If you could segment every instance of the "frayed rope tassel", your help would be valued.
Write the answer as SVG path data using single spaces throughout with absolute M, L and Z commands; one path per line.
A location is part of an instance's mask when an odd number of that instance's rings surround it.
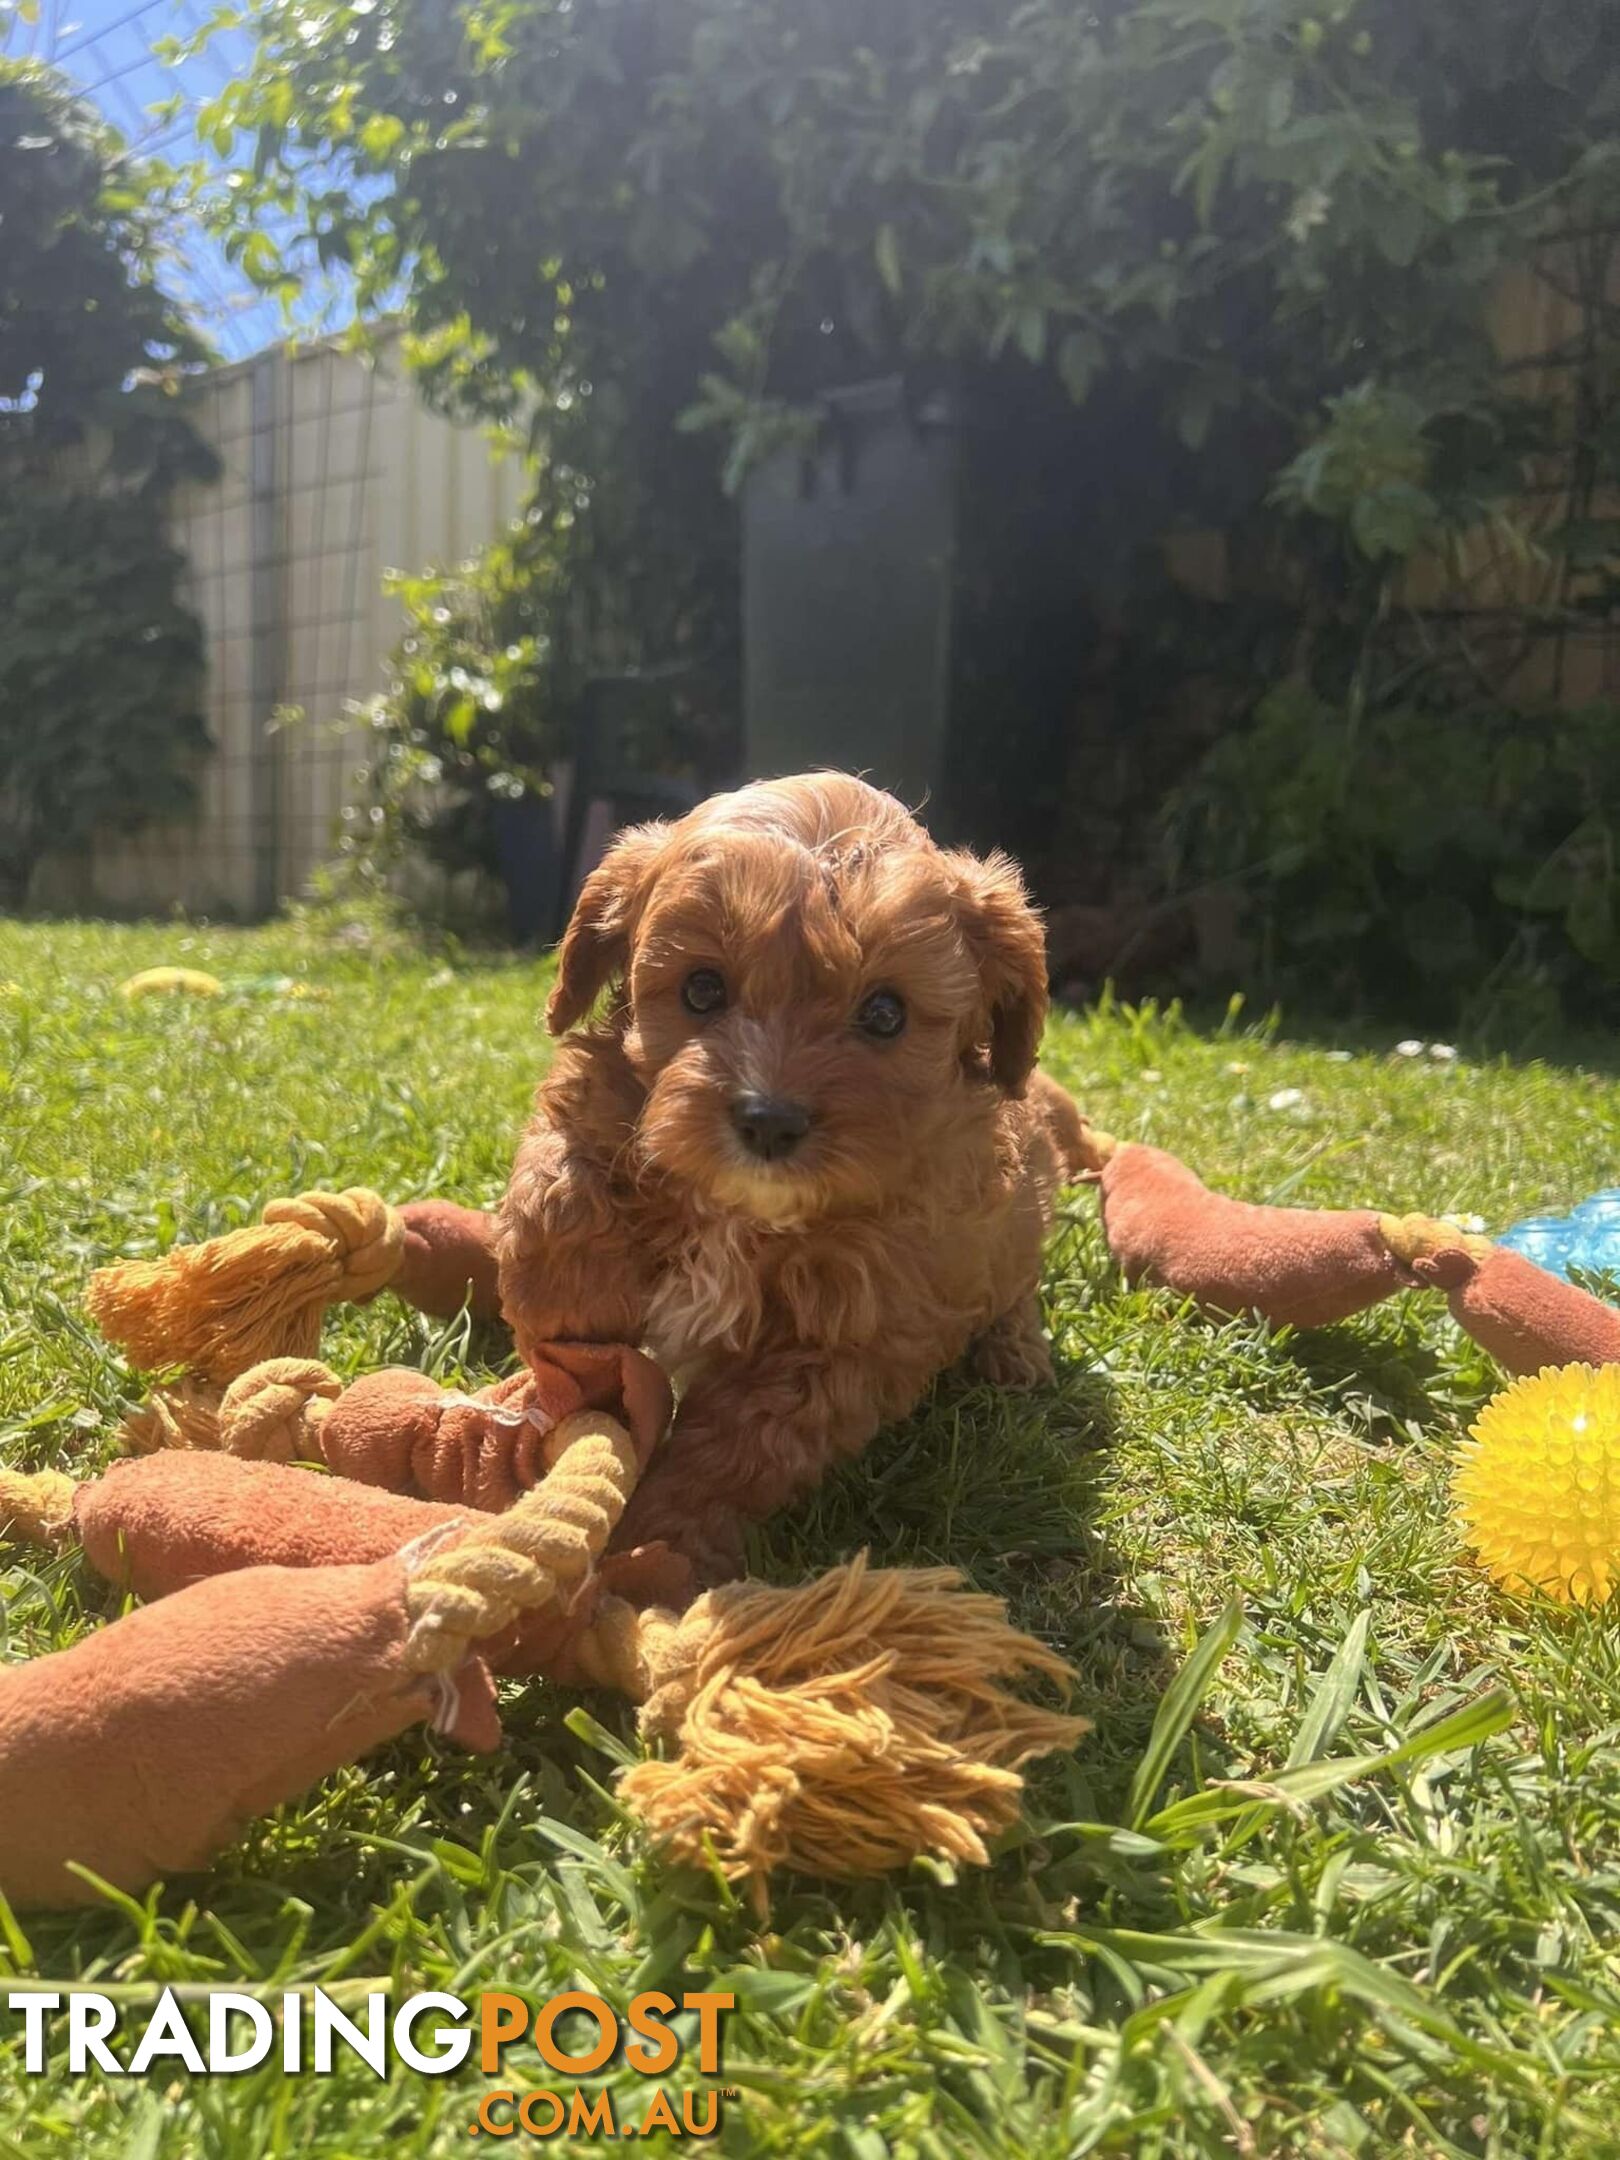
M 779 1588 L 746 1582 L 707 1593 L 683 1615 L 604 1611 L 576 1649 L 587 1674 L 643 1698 L 642 1731 L 675 1742 L 674 1757 L 640 1763 L 625 1774 L 619 1790 L 659 1843 L 695 1866 L 715 1860 L 729 1877 L 747 1877 L 758 1899 L 767 1873 L 781 1866 L 837 1879 L 864 1877 L 905 1865 L 919 1853 L 983 1865 L 990 1857 L 986 1841 L 1012 1826 L 1022 1803 L 1021 1765 L 1034 1756 L 1071 1748 L 1090 1721 L 1023 1701 L 1003 1683 L 1039 1676 L 1067 1688 L 1075 1676 L 1058 1654 L 1011 1626 L 1001 1600 L 966 1590 L 956 1570 L 874 1570 L 864 1554 L 803 1586 Z
M 334 1302 L 362 1300 L 386 1286 L 398 1272 L 406 1238 L 403 1216 L 365 1188 L 272 1201 L 261 1222 L 200 1244 L 176 1247 L 160 1259 L 119 1263 L 95 1272 L 86 1290 L 86 1306 L 97 1327 L 143 1371 L 181 1365 L 200 1379 L 221 1386 L 269 1357 L 312 1358 L 318 1348 L 323 1314 Z

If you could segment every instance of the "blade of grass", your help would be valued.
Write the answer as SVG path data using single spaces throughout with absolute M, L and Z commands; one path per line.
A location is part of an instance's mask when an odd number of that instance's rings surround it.
M 1131 1783 L 1126 1812 L 1128 1826 L 1135 1831 L 1144 1830 L 1160 1787 L 1207 1694 L 1217 1672 L 1236 1639 L 1243 1618 L 1241 1605 L 1233 1600 L 1191 1652 L 1163 1697 L 1145 1750 Z
M 1364 1608 L 1354 1620 L 1313 1697 L 1288 1756 L 1287 1767 L 1293 1769 L 1324 1755 L 1337 1737 L 1354 1702 L 1360 1684 L 1370 1624 L 1370 1612 Z

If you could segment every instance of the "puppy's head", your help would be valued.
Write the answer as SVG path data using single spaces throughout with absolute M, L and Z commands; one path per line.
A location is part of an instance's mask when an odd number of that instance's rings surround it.
M 782 1224 L 874 1205 L 924 1179 L 950 1125 L 988 1085 L 1020 1094 L 1033 1067 L 1047 1002 L 1044 936 L 1013 864 L 938 847 L 894 799 L 846 775 L 823 774 L 759 784 L 709 802 L 678 823 L 627 831 L 586 883 L 564 940 L 547 1023 L 558 1034 L 580 1021 L 611 982 L 623 984 L 613 1023 L 646 1094 L 636 1139 L 645 1161 L 720 1208 Z

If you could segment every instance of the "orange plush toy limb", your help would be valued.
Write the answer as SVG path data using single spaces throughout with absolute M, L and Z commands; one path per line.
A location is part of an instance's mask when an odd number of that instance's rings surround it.
M 1580 1363 L 1596 1366 L 1620 1363 L 1620 1311 L 1519 1254 L 1425 1217 L 1383 1218 L 1386 1239 L 1420 1283 L 1445 1291 L 1453 1316 L 1508 1372 L 1517 1376 L 1540 1372 L 1544 1367 Z
M 304 1469 L 204 1453 L 162 1453 L 139 1460 L 114 1463 L 103 1476 L 63 1495 L 55 1478 L 43 1493 L 40 1474 L 0 1474 L 0 1533 L 12 1514 L 18 1533 L 38 1542 L 63 1542 L 76 1536 L 93 1568 L 111 1583 L 149 1602 L 210 1578 L 255 1567 L 326 1569 L 374 1562 L 466 1523 L 465 1509 L 312 1474 Z M 543 1672 L 566 1679 L 574 1672 L 567 1646 L 598 1598 L 609 1593 L 636 1605 L 685 1606 L 696 1590 L 689 1563 L 660 1545 L 602 1557 L 593 1573 L 590 1600 L 518 1618 L 508 1636 L 492 1638 L 480 1647 L 490 1669 L 509 1677 Z
M 386 1370 L 359 1381 L 332 1403 L 316 1426 L 320 1460 L 344 1478 L 496 1512 L 507 1509 L 545 1474 L 548 1440 L 556 1425 L 579 1410 L 615 1407 L 628 1423 L 643 1464 L 668 1425 L 673 1405 L 667 1376 L 649 1358 L 620 1344 L 554 1343 L 535 1349 L 528 1369 L 466 1397 L 410 1370 Z M 236 1387 L 249 1387 L 250 1373 Z
M 398 1269 L 387 1286 L 405 1301 L 431 1316 L 450 1319 L 466 1304 L 474 1319 L 497 1320 L 501 1314 L 493 1216 L 438 1199 L 405 1204 L 398 1211 L 405 1231 Z
M 1152 1281 L 1220 1313 L 1255 1312 L 1275 1324 L 1311 1329 L 1345 1319 L 1401 1289 L 1443 1289 L 1458 1324 L 1515 1376 L 1551 1365 L 1620 1363 L 1620 1312 L 1520 1255 L 1427 1217 L 1280 1208 L 1240 1202 L 1212 1192 L 1179 1160 L 1158 1148 L 1116 1139 L 1087 1126 L 1084 1137 L 1089 1177 L 1099 1188 L 1105 1238 L 1129 1282 Z
M 1327 1212 L 1248 1204 L 1211 1192 L 1177 1157 L 1145 1144 L 1119 1141 L 1088 1127 L 1085 1142 L 1100 1195 L 1105 1237 L 1128 1282 L 1158 1283 L 1217 1312 L 1257 1311 L 1275 1324 L 1309 1328 L 1332 1325 L 1413 1282 L 1388 1246 L 1373 1211 Z
M 157 1876 L 199 1867 L 251 1817 L 300 1792 L 322 1775 L 428 1716 L 475 1749 L 492 1749 L 500 1734 L 488 1672 L 476 1658 L 464 1662 L 452 1690 L 409 1667 L 405 1564 L 396 1555 L 371 1565 L 302 1569 L 258 1567 L 199 1584 L 43 1660 L 0 1670 L 0 1889 L 15 1907 L 92 1903 L 100 1893 L 69 1869 L 72 1861 L 118 1887 L 139 1888 Z
M 290 1567 L 321 1567 L 371 1563 L 464 1518 L 461 1509 L 374 1488 L 355 1488 L 301 1468 L 190 1451 L 113 1462 L 99 1478 L 78 1486 L 57 1541 L 76 1537 L 92 1566 L 109 1582 L 147 1602 L 212 1576 L 262 1564 Z M 8 1483 L 0 1477 L 0 1516 L 4 1515 Z
M 154 1432 L 148 1409 L 135 1413 L 135 1450 L 146 1454 L 161 1446 L 220 1450 L 245 1460 L 320 1463 L 347 1480 L 488 1512 L 504 1512 L 546 1475 L 555 1427 L 582 1409 L 611 1409 L 626 1420 L 643 1464 L 669 1424 L 673 1402 L 667 1378 L 651 1359 L 621 1344 L 556 1343 L 536 1347 L 530 1367 L 471 1395 L 448 1389 L 413 1368 L 386 1368 L 344 1389 L 335 1374 L 313 1359 L 271 1358 L 239 1375 L 216 1402 L 206 1393 L 175 1397 L 167 1431 Z

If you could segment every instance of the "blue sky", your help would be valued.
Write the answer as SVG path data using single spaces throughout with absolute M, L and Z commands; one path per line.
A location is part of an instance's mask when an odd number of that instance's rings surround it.
M 13 22 L 7 49 L 49 60 L 68 76 L 126 137 L 178 162 L 198 154 L 190 115 L 239 70 L 250 44 L 243 31 L 222 32 L 203 53 L 177 64 L 161 60 L 153 50 L 167 39 L 193 37 L 210 15 L 213 0 L 39 0 L 35 23 Z M 203 233 L 188 230 L 177 253 L 167 282 L 225 358 L 240 358 L 264 348 L 284 332 L 279 306 L 262 298 Z M 186 101 L 187 116 L 178 121 L 155 121 L 152 110 L 178 94 Z

